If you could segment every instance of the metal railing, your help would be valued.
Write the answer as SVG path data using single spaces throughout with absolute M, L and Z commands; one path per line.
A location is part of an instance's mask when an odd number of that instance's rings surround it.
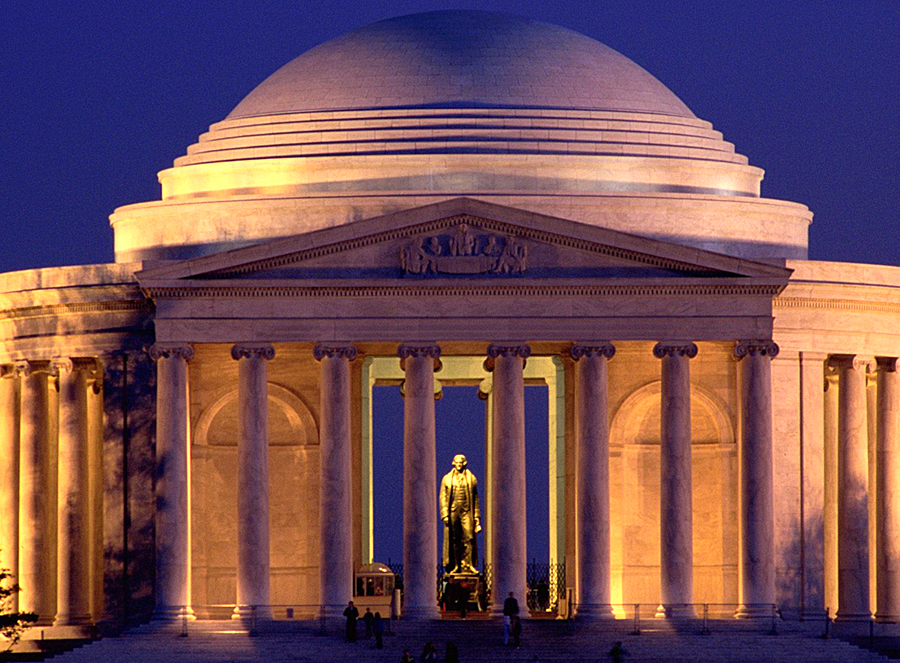
M 781 617 L 775 604 L 702 603 L 660 604 L 622 604 L 591 605 L 592 616 L 599 612 L 609 614 L 610 620 L 586 619 L 578 616 L 578 609 L 574 611 L 574 622 L 579 625 L 589 624 L 594 628 L 623 631 L 637 636 L 647 631 L 673 630 L 704 635 L 711 634 L 713 630 L 726 631 L 742 630 L 768 633 L 776 636 Z

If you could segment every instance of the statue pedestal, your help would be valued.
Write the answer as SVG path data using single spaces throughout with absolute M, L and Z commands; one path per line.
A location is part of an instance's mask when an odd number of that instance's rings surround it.
M 483 612 L 486 608 L 485 583 L 482 574 L 475 572 L 467 573 L 448 573 L 443 576 L 442 581 L 441 608 L 444 613 L 458 612 L 461 618 L 465 618 L 467 612 L 472 611 Z

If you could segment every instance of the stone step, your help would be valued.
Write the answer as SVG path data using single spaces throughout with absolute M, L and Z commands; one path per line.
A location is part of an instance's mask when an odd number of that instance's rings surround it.
M 342 662 L 365 660 L 380 663 L 396 663 L 406 648 L 417 658 L 426 642 L 433 641 L 442 653 L 449 639 L 458 644 L 463 662 L 512 663 L 537 661 L 574 663 L 604 661 L 613 641 L 622 640 L 630 661 L 678 663 L 701 661 L 728 663 L 788 662 L 807 661 L 824 663 L 873 662 L 889 659 L 837 640 L 820 638 L 820 630 L 806 625 L 782 623 L 779 636 L 726 629 L 724 624 L 712 623 L 712 635 L 673 631 L 649 631 L 637 636 L 610 629 L 610 624 L 572 627 L 565 622 L 526 621 L 521 647 L 502 646 L 500 620 L 414 623 L 401 621 L 393 635 L 386 636 L 384 650 L 374 649 L 374 639 L 361 639 L 356 643 L 344 643 L 340 629 L 334 627 L 325 635 L 316 635 L 317 624 L 296 622 L 276 624 L 274 629 L 250 637 L 238 621 L 191 621 L 187 637 L 180 636 L 180 625 L 138 627 L 116 638 L 108 638 L 52 659 L 66 663 L 191 663 L 198 661 L 239 663 L 291 661 Z

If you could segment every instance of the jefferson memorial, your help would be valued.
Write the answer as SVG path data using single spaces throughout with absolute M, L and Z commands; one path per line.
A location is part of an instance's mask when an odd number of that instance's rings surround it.
M 435 398 L 443 385 L 477 385 L 486 405 L 473 401 L 473 418 L 485 416 L 485 476 L 479 477 L 485 562 L 495 611 L 510 591 L 526 596 L 525 385 L 546 385 L 550 423 L 544 472 L 550 489 L 547 559 L 566 566 L 566 588 L 580 617 L 618 616 L 623 605 L 650 604 L 664 617 L 692 614 L 701 603 L 728 604 L 737 618 L 778 611 L 783 619 L 824 618 L 826 608 L 841 621 L 900 619 L 900 268 L 806 260 L 811 212 L 803 205 L 761 196 L 762 171 L 650 74 L 623 55 L 577 32 L 527 19 L 476 11 L 444 11 L 389 19 L 345 34 L 306 52 L 273 73 L 160 174 L 161 199 L 122 206 L 111 214 L 116 262 L 0 274 L 0 566 L 13 570 L 22 588 L 17 604 L 48 625 L 120 624 L 192 613 L 202 619 L 216 605 L 284 617 L 282 606 L 306 606 L 316 614 L 338 614 L 353 597 L 356 573 L 379 558 L 373 549 L 372 390 L 378 384 L 403 384 L 402 498 L 403 618 L 437 618 L 438 480 L 450 460 L 436 458 Z

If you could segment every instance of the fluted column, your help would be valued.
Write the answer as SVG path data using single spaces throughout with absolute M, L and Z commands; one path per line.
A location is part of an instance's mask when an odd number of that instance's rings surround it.
M 320 525 L 321 537 L 320 600 L 323 616 L 339 616 L 352 596 L 353 570 L 352 566 L 351 453 L 351 384 L 349 363 L 357 357 L 357 349 L 353 345 L 319 343 L 314 350 L 314 356 L 321 362 L 320 457 Z
M 877 434 L 877 488 L 876 492 L 877 506 L 877 563 L 876 620 L 884 622 L 900 622 L 900 431 L 897 426 L 900 415 L 900 376 L 897 358 L 878 357 L 877 362 L 878 375 Z
M 19 567 L 18 580 L 21 590 L 19 597 L 20 610 L 38 614 L 40 624 L 51 624 L 56 611 L 55 596 L 51 596 L 52 584 L 50 577 L 51 570 L 52 538 L 50 528 L 55 503 L 50 464 L 48 376 L 51 370 L 49 362 L 26 362 L 17 363 L 17 369 L 21 377 L 20 464 L 19 545 Z
M 576 593 L 578 617 L 612 617 L 611 596 L 609 457 L 608 374 L 607 362 L 615 355 L 614 345 L 605 343 L 577 343 L 570 352 L 576 363 L 576 386 L 575 391 L 577 431 L 577 490 L 576 494 L 577 534 L 578 588 Z
M 657 612 L 658 617 L 694 616 L 693 608 L 684 606 L 693 602 L 692 496 L 691 409 L 689 360 L 697 355 L 697 346 L 693 343 L 658 343 L 653 350 L 654 356 L 661 359 L 661 450 L 660 463 L 661 479 L 660 502 L 661 550 L 661 604 Z
M 734 349 L 734 355 L 741 363 L 741 421 L 742 439 L 740 465 L 741 487 L 741 603 L 736 616 L 741 617 L 763 616 L 772 613 L 769 605 L 775 602 L 774 495 L 771 361 L 779 352 L 778 345 L 770 341 L 738 343 Z
M 839 372 L 838 453 L 838 607 L 836 619 L 840 621 L 858 621 L 870 619 L 868 516 L 868 474 L 866 370 L 869 363 L 866 359 L 853 355 L 832 356 L 828 362 Z
M 157 364 L 157 428 L 156 451 L 157 467 L 156 490 L 156 602 L 155 619 L 168 620 L 179 618 L 184 610 L 191 615 L 190 559 L 190 525 L 188 363 L 193 357 L 193 347 L 185 344 L 156 344 L 148 351 Z
M 437 618 L 438 614 L 436 594 L 437 538 L 435 523 L 437 509 L 434 372 L 440 367 L 440 346 L 432 344 L 405 344 L 398 347 L 401 366 L 405 372 L 404 407 L 404 475 L 403 500 L 404 615 L 414 618 Z
M 8 568 L 12 574 L 18 574 L 19 520 L 19 398 L 18 379 L 13 365 L 0 366 L 0 460 L 0 528 L 0 568 Z M 13 594 L 10 598 L 9 608 L 12 613 L 18 611 L 18 596 Z
M 52 361 L 59 378 L 58 486 L 57 549 L 57 608 L 56 625 L 74 625 L 90 623 L 90 561 L 88 392 L 89 382 L 96 370 L 96 363 L 92 360 L 61 358 Z
M 527 345 L 508 345 L 492 344 L 487 350 L 486 369 L 493 372 L 493 443 L 492 463 L 493 482 L 491 514 L 493 533 L 492 600 L 494 612 L 502 611 L 503 603 L 510 592 L 514 592 L 522 609 L 525 604 L 527 559 L 526 532 L 525 425 L 524 390 L 524 367 L 531 348 Z
M 268 619 L 272 617 L 270 594 L 270 556 L 268 404 L 267 361 L 274 359 L 275 349 L 269 344 L 256 345 L 236 344 L 231 349 L 232 358 L 238 361 L 238 410 L 240 434 L 238 446 L 238 558 L 235 617 L 248 617 L 253 613 L 257 619 Z

